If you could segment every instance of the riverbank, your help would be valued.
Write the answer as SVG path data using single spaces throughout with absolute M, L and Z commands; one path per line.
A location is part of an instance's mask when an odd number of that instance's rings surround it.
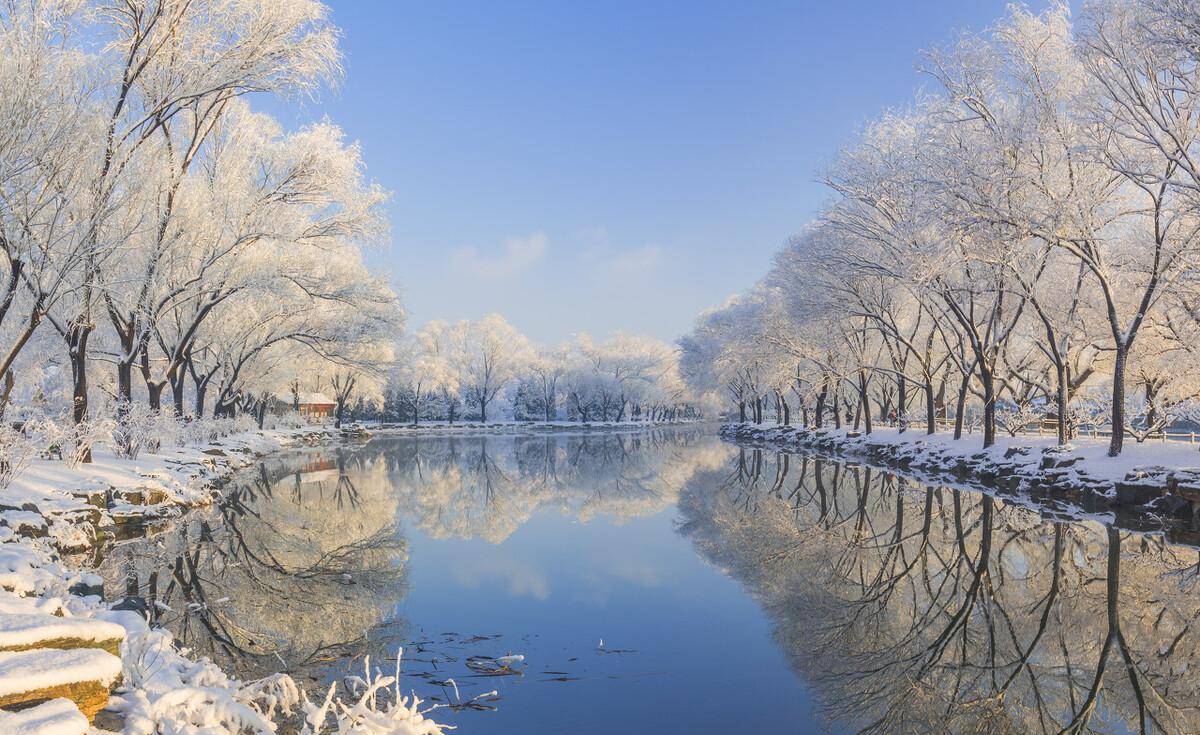
M 1086 510 L 1125 509 L 1162 516 L 1193 518 L 1200 507 L 1200 454 L 1190 443 L 1129 443 L 1120 457 L 1107 457 L 1107 441 L 1083 438 L 1059 447 L 1053 437 L 1000 437 L 994 446 L 982 450 L 977 435 L 954 440 L 950 435 L 884 427 L 867 434 L 839 429 L 819 429 L 757 424 L 726 424 L 719 429 L 723 439 L 758 444 L 781 450 L 806 450 L 863 460 L 902 472 L 915 472 L 934 480 L 941 479 L 1038 499 L 1053 499 L 1075 503 Z
M 355 732 L 406 735 L 434 735 L 442 730 L 418 710 L 418 702 L 402 696 L 394 677 L 378 676 L 356 700 L 343 703 L 332 690 L 312 703 L 288 676 L 278 675 L 254 682 L 236 682 L 208 660 L 192 661 L 166 631 L 149 628 L 144 612 L 129 604 L 112 606 L 104 599 L 103 580 L 86 570 L 87 554 L 121 535 L 122 528 L 176 515 L 216 500 L 232 475 L 268 455 L 294 447 L 367 436 L 358 428 L 307 427 L 216 436 L 205 442 L 130 459 L 119 458 L 100 444 L 90 465 L 41 456 L 20 467 L 0 498 L 0 732 L 24 735 L 79 735 L 108 732 L 147 735 L 163 732 L 201 732 L 219 735 L 276 731 L 278 723 L 290 722 L 296 732 L 318 735 L 331 723 L 360 725 Z M 66 555 L 85 555 L 71 564 Z

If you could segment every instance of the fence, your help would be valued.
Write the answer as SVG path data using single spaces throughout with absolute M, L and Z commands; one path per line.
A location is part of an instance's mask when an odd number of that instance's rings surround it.
M 1185 432 L 1170 432 L 1164 430 L 1143 435 L 1141 442 L 1150 441 L 1185 441 L 1194 445 L 1197 441 L 1197 432 L 1193 431 Z M 1090 427 L 1077 429 L 1075 435 L 1084 437 L 1099 438 L 1105 438 L 1113 436 L 1111 428 Z M 1057 426 L 1053 424 L 1047 425 L 1039 423 L 1036 434 L 1040 436 L 1045 435 L 1055 435 L 1057 431 Z M 1126 429 L 1125 436 L 1138 442 L 1138 435 Z M 1024 433 L 1035 433 L 1027 429 Z

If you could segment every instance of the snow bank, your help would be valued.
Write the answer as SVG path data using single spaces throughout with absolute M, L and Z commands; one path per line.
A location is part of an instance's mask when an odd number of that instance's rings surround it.
M 749 424 L 732 424 L 721 427 L 721 436 L 737 441 L 762 443 L 781 449 L 805 449 L 865 459 L 902 470 L 917 470 L 926 475 L 970 482 L 987 488 L 1072 499 L 1085 497 L 1111 505 L 1148 506 L 1157 511 L 1177 511 L 1200 499 L 1200 454 L 1195 446 L 1179 442 L 1131 443 L 1118 458 L 1107 456 L 1107 440 L 1081 438 L 1059 447 L 1053 437 L 999 437 L 993 447 L 981 449 L 978 435 L 956 440 L 945 434 L 927 435 L 921 431 L 878 428 L 868 435 L 842 429 L 817 429 Z

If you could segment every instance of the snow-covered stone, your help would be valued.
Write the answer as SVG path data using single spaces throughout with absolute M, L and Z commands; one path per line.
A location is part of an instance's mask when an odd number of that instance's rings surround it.
M 89 728 L 88 720 L 71 700 L 63 698 L 56 698 L 27 709 L 14 712 L 0 711 L 0 731 L 6 735 L 85 735 Z
M 119 646 L 125 637 L 125 630 L 119 625 L 101 620 L 79 617 L 69 617 L 32 613 L 0 613 L 0 651 L 14 651 L 37 647 L 63 648 L 68 646 L 100 648 L 114 654 L 118 654 Z
M 123 662 L 117 656 L 97 648 L 37 649 L 15 652 L 0 652 L 0 709 L 61 698 L 71 699 L 86 718 L 90 718 L 107 704 L 110 692 L 121 676 Z

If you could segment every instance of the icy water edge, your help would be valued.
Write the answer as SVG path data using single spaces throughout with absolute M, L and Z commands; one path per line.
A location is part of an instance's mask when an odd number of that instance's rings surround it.
M 1200 618 L 1200 552 L 1156 534 L 1116 530 L 1094 520 L 1046 519 L 1038 511 L 980 493 L 934 487 L 854 463 L 733 446 L 716 439 L 714 426 L 688 426 L 631 433 L 399 437 L 275 456 L 239 478 L 225 504 L 193 513 L 146 538 L 115 546 L 101 567 L 109 593 L 135 589 L 182 644 L 248 679 L 284 669 L 321 690 L 331 679 L 352 688 L 366 656 L 389 672 L 401 646 L 406 687 L 442 709 L 436 716 L 468 733 L 1140 732 L 1200 731 L 1196 623 Z

